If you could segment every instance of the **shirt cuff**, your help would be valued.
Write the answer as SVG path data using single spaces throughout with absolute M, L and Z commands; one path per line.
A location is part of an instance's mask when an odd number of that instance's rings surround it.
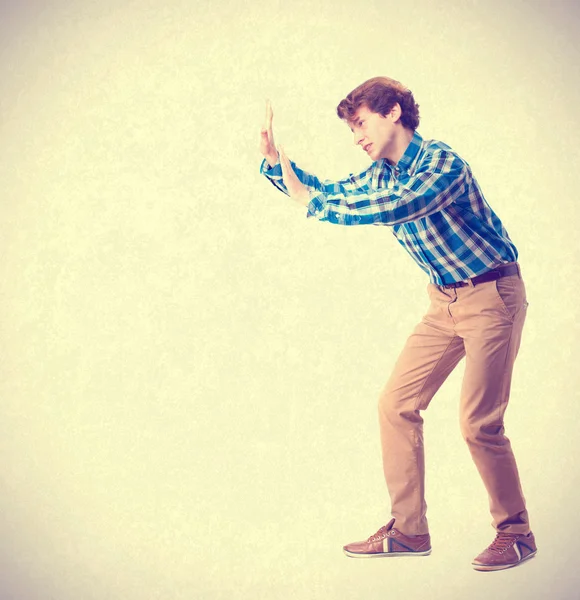
M 307 206 L 308 210 L 307 214 L 307 218 L 313 218 L 323 219 L 324 215 L 326 202 L 324 193 L 320 192 L 316 193 L 312 193 L 310 201 Z
M 272 167 L 269 164 L 266 159 L 263 159 L 260 170 L 260 173 L 270 178 L 281 179 L 282 177 L 282 173 L 281 166 L 279 162 Z

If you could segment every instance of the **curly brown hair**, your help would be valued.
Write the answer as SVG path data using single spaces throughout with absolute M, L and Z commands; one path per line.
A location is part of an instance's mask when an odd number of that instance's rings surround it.
M 338 104 L 337 111 L 339 118 L 348 121 L 352 120 L 356 112 L 362 105 L 366 105 L 371 111 L 386 116 L 397 102 L 401 106 L 401 114 L 400 120 L 403 126 L 414 131 L 419 126 L 419 106 L 415 101 L 412 92 L 399 82 L 387 77 L 375 77 L 366 81 L 353 90 Z

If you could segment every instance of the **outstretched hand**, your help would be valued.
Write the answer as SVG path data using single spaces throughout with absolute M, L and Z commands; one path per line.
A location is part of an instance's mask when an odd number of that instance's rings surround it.
M 298 178 L 292 167 L 290 161 L 286 155 L 284 149 L 280 145 L 280 162 L 282 170 L 283 181 L 291 198 L 303 205 L 307 206 L 310 201 L 310 191 Z
M 275 166 L 278 161 L 278 152 L 275 146 L 272 125 L 273 113 L 270 101 L 268 100 L 266 104 L 266 115 L 264 127 L 261 130 L 260 151 L 271 167 Z
M 310 201 L 310 193 L 308 188 L 301 183 L 293 169 L 291 164 L 282 147 L 280 147 L 279 153 L 275 145 L 272 126 L 273 112 L 269 99 L 266 104 L 266 116 L 264 126 L 261 130 L 260 151 L 271 167 L 275 166 L 279 159 L 282 169 L 283 181 L 291 198 L 303 205 L 308 205 Z

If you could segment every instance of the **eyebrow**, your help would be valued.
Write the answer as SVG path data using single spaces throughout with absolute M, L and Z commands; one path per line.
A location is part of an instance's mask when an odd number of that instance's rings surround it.
M 350 130 L 352 131 L 352 124 L 354 124 L 359 121 L 363 119 L 362 118 L 360 115 L 356 114 L 355 114 L 352 119 L 351 119 L 348 121 Z

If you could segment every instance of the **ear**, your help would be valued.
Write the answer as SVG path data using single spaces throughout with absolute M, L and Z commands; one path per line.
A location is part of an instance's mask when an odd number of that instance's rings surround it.
M 395 103 L 389 114 L 393 122 L 393 123 L 397 123 L 400 119 L 402 114 L 402 110 L 400 105 L 398 104 L 400 103 Z

